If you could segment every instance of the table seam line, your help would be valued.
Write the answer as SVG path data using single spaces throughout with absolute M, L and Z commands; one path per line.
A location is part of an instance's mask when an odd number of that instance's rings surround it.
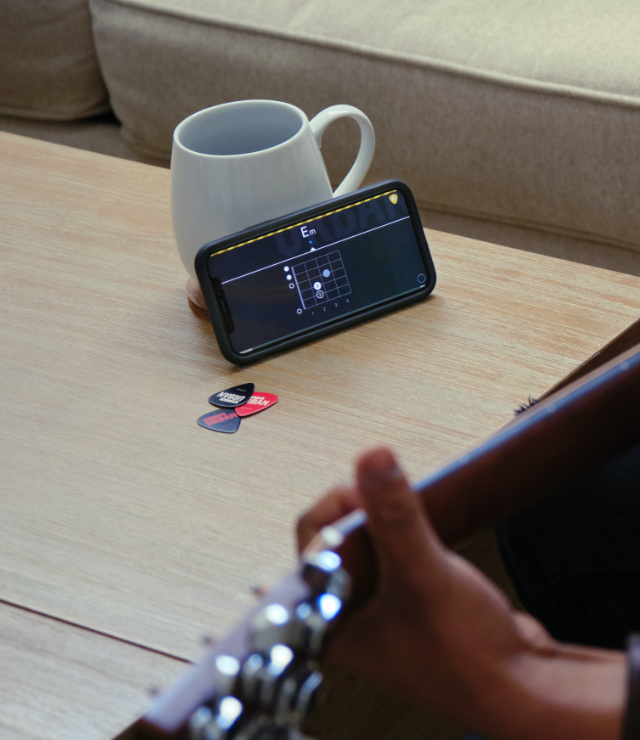
M 104 637 L 145 650 L 149 652 L 179 661 L 190 665 L 192 661 L 173 653 L 149 646 L 139 642 L 122 637 L 100 630 L 60 617 L 7 600 L 0 598 L 0 604 L 11 607 L 48 619 Z

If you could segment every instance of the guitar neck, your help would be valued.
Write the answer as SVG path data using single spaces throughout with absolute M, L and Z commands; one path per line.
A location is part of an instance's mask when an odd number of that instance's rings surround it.
M 633 348 L 553 393 L 526 411 L 488 440 L 415 486 L 441 538 L 450 545 L 502 520 L 583 472 L 640 442 L 640 349 Z M 309 605 L 324 617 L 321 599 L 329 595 L 328 605 L 336 602 L 336 585 L 326 587 L 329 576 L 316 565 L 314 573 L 308 574 L 308 565 L 317 555 L 339 556 L 340 569 L 360 574 L 350 604 L 351 609 L 369 598 L 375 586 L 375 565 L 364 525 L 367 519 L 362 511 L 357 511 L 323 530 L 305 554 L 307 560 L 300 570 L 286 579 L 226 638 L 218 643 L 203 663 L 193 668 L 177 685 L 155 700 L 146 715 L 116 740 L 133 740 L 139 738 L 187 738 L 189 722 L 193 728 L 200 707 L 209 714 L 219 700 L 219 677 L 215 668 L 220 655 L 235 656 L 239 665 L 246 666 L 248 653 L 256 651 L 255 632 L 256 616 L 273 604 L 312 623 L 316 616 L 309 617 Z M 198 740 L 210 736 L 192 729 L 190 735 Z M 221 738 L 216 720 L 213 716 L 207 720 Z M 328 626 L 336 614 L 330 614 L 326 621 Z M 313 682 L 313 670 L 305 680 Z
M 595 369 L 580 373 L 580 378 L 569 384 L 561 382 L 538 403 L 521 414 L 486 441 L 414 486 L 415 492 L 421 497 L 437 532 L 446 545 L 454 545 L 479 531 L 496 524 L 545 496 L 568 481 L 640 442 L 640 347 L 633 348 L 602 364 L 600 352 L 592 358 Z M 344 540 L 364 525 L 367 516 L 359 509 L 324 530 L 313 548 L 328 547 L 344 548 Z M 640 330 L 640 321 L 633 325 Z
M 640 442 L 640 349 L 636 346 L 552 394 L 517 417 L 489 440 L 420 483 L 416 489 L 423 499 L 435 527 L 444 542 L 451 545 L 504 519 L 550 493 L 563 484 Z

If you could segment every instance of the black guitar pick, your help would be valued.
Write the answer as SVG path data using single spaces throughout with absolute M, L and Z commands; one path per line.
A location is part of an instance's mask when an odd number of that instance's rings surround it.
M 197 423 L 204 428 L 210 429 L 214 431 L 230 434 L 236 432 L 240 425 L 241 420 L 234 410 L 220 409 L 208 413 L 200 417 Z
M 255 387 L 253 383 L 246 383 L 246 384 L 235 386 L 219 392 L 213 395 L 209 399 L 209 403 L 216 406 L 224 408 L 234 408 L 245 404 L 253 394 Z

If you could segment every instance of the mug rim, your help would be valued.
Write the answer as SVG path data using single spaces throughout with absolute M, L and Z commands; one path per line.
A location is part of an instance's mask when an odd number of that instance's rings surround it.
M 265 99 L 247 99 L 215 105 L 195 112 L 183 119 L 176 127 L 173 134 L 173 143 L 185 153 L 193 156 L 217 159 L 228 159 L 261 155 L 267 152 L 271 152 L 288 145 L 303 134 L 308 119 L 304 111 L 292 104 L 280 101 Z M 182 129 L 194 120 L 205 115 L 214 109 L 218 110 L 226 108 L 240 108 L 258 103 L 263 104 L 267 103 L 273 107 L 283 107 L 295 112 L 300 118 L 300 127 L 293 136 L 273 146 L 255 151 L 235 154 L 215 154 L 198 152 L 185 146 L 179 139 Z

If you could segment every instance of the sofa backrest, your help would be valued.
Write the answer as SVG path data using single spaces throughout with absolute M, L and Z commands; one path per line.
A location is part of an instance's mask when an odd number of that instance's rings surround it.
M 110 109 L 107 90 L 101 75 L 95 50 L 88 0 L 0 0 L 0 114 L 25 118 L 64 121 L 79 119 L 106 112 Z

